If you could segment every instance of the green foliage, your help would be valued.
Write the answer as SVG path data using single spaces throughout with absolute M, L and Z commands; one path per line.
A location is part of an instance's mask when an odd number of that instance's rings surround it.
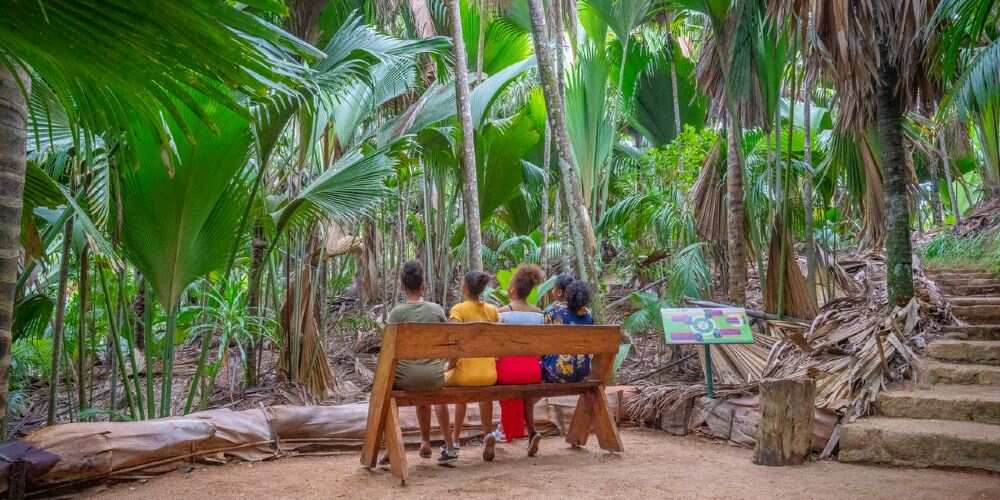
M 158 299 L 166 310 L 172 311 L 182 291 L 194 280 L 224 266 L 235 240 L 246 236 L 237 233 L 243 208 L 249 195 L 249 183 L 244 174 L 253 141 L 249 120 L 218 104 L 207 103 L 203 106 L 214 125 L 209 127 L 190 114 L 185 115 L 184 124 L 168 119 L 168 127 L 173 133 L 188 128 L 194 139 L 175 133 L 167 151 L 155 131 L 136 125 L 136 140 L 131 143 L 137 162 L 124 169 L 122 176 L 123 244 L 132 261 L 152 285 Z
M 718 134 L 715 130 L 708 128 L 696 128 L 689 125 L 685 125 L 682 133 L 669 143 L 660 147 L 652 148 L 643 153 L 642 161 L 651 166 L 661 182 L 673 189 L 686 192 L 692 187 L 700 172 L 702 166 L 714 145 L 719 139 Z
M 1000 274 L 1000 229 L 993 229 L 973 236 L 959 237 L 950 232 L 943 232 L 935 237 L 923 247 L 918 250 L 925 265 L 932 268 L 961 267 L 979 269 L 990 271 Z
M 277 323 L 268 317 L 270 313 L 266 310 L 259 315 L 250 315 L 247 311 L 247 290 L 245 282 L 231 281 L 218 286 L 208 286 L 201 296 L 202 304 L 186 307 L 182 310 L 198 317 L 198 324 L 191 329 L 190 335 L 203 334 L 219 336 L 219 354 L 211 365 L 219 365 L 224 358 L 223 352 L 231 345 L 235 345 L 240 355 L 241 363 L 246 367 L 248 347 L 258 345 L 263 337 L 280 346 L 280 337 L 277 333 Z M 210 373 L 219 367 L 209 367 Z
M 230 2 L 207 0 L 163 0 L 157 1 L 107 0 L 100 1 L 16 2 L 5 5 L 0 21 L 0 67 L 30 66 L 33 78 L 44 81 L 54 90 L 73 125 L 91 135 L 124 128 L 128 134 L 134 130 L 126 125 L 138 120 L 164 134 L 163 115 L 180 122 L 188 114 L 196 115 L 206 126 L 212 124 L 204 103 L 190 98 L 190 90 L 207 96 L 207 100 L 247 115 L 235 92 L 219 90 L 220 83 L 244 95 L 260 98 L 294 98 L 304 83 L 304 68 L 284 53 L 286 49 L 308 59 L 320 54 L 314 48 Z M 272 0 L 252 0 L 244 3 L 262 12 L 282 14 L 288 12 L 283 2 Z

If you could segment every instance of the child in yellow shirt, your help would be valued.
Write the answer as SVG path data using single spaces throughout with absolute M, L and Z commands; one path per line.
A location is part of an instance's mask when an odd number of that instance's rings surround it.
M 465 275 L 462 288 L 465 301 L 452 307 L 449 316 L 449 321 L 460 322 L 499 322 L 499 315 L 495 307 L 482 301 L 480 297 L 491 279 L 489 274 L 477 271 L 471 271 Z M 485 358 L 463 358 L 451 361 L 453 367 L 445 373 L 445 385 L 454 386 L 486 386 L 495 385 L 497 379 L 496 360 L 493 356 Z M 479 402 L 484 439 L 483 460 L 492 461 L 495 456 L 496 439 L 492 432 L 493 401 Z M 465 403 L 456 404 L 455 415 L 454 442 L 457 444 L 464 425 L 467 408 Z

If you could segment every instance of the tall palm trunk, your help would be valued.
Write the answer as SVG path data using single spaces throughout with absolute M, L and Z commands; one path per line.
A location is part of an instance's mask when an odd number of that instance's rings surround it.
M 945 132 L 941 131 L 939 134 L 939 141 L 940 153 L 947 185 L 947 189 L 953 214 L 954 215 L 956 224 L 961 222 L 961 215 L 956 194 L 953 189 L 953 182 L 949 157 L 946 143 Z
M 26 100 L 18 85 L 19 80 L 24 87 L 25 92 L 30 92 L 31 81 L 23 71 L 18 71 L 16 76 L 0 65 L 0 441 L 6 436 L 6 423 L 12 332 L 13 312 L 20 245 L 20 233 L 26 156 L 27 118 L 28 114 Z
M 532 37 L 541 78 L 549 123 L 554 133 L 557 155 L 562 175 L 563 184 L 569 207 L 570 220 L 578 264 L 582 279 L 593 282 L 597 279 L 595 264 L 596 260 L 596 241 L 590 216 L 582 195 L 580 182 L 573 161 L 571 146 L 566 127 L 564 105 L 559 89 L 558 79 L 550 46 L 546 42 L 546 22 L 541 0 L 528 0 L 531 15 Z
M 809 291 L 814 303 L 817 299 L 816 282 L 816 247 L 813 214 L 814 207 L 813 200 L 813 168 L 811 130 L 811 91 L 812 79 L 807 77 L 802 94 L 804 109 L 803 123 L 804 127 L 804 158 L 806 170 L 803 182 L 803 203 L 805 220 L 807 272 L 806 280 Z
M 408 5 L 415 27 L 417 35 L 421 38 L 429 38 L 435 36 L 435 31 L 432 17 L 427 4 L 427 0 L 408 0 Z M 427 84 L 432 83 L 436 78 L 436 66 L 434 61 L 431 57 L 427 56 L 421 58 L 421 71 L 423 81 Z
M 902 138 L 902 119 L 901 100 L 896 88 L 899 79 L 898 68 L 889 56 L 889 42 L 883 34 L 880 43 L 881 60 L 877 88 L 877 110 L 878 130 L 881 148 L 881 157 L 885 178 L 883 186 L 887 209 L 886 218 L 887 225 L 885 247 L 887 262 L 887 284 L 889 304 L 904 305 L 913 297 L 912 256 L 910 233 L 910 219 Z
M 740 130 L 739 122 L 735 114 L 730 112 L 727 130 L 727 182 L 728 204 L 727 215 L 728 219 L 727 228 L 728 284 L 729 298 L 734 304 L 743 305 L 746 300 L 747 277 L 746 220 L 744 205 L 744 193 L 740 146 Z
M 85 243 L 78 255 L 79 271 L 79 299 L 77 349 L 77 363 L 78 397 L 79 408 L 81 413 L 88 407 L 87 381 L 87 372 L 86 340 L 87 332 L 87 314 L 89 303 L 89 247 Z
M 462 24 L 459 0 L 447 0 L 453 29 L 453 40 L 455 55 L 455 81 L 458 112 L 461 129 L 461 159 L 464 175 L 463 200 L 469 256 L 468 270 L 479 271 L 483 269 L 482 254 L 482 239 L 481 235 L 474 135 L 471 111 L 471 101 L 468 77 L 468 68 L 467 55 L 462 30 Z
M 55 424 L 58 402 L 58 392 L 59 376 L 63 346 L 63 336 L 69 263 L 69 257 L 71 250 L 73 219 L 72 216 L 66 223 L 63 235 L 62 251 L 59 272 L 59 280 L 52 340 L 52 356 L 48 397 L 47 425 Z
M 549 211 L 549 186 L 548 177 L 549 167 L 551 160 L 551 127 L 547 122 L 544 133 L 543 160 L 543 165 L 542 188 L 540 199 L 540 219 L 541 241 L 539 257 L 539 264 L 543 269 L 547 269 L 547 248 L 549 237 L 548 227 Z

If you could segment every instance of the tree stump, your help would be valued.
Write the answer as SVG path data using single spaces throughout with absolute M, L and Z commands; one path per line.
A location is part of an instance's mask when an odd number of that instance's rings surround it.
M 761 414 L 753 462 L 759 465 L 776 466 L 804 464 L 809 455 L 812 441 L 814 416 L 815 380 L 808 378 L 796 378 L 794 379 L 768 379 L 761 381 L 759 401 Z

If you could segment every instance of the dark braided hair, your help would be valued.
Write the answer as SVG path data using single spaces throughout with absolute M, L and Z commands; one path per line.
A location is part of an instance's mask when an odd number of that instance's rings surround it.
M 590 286 L 584 280 L 576 280 L 568 286 L 565 292 L 565 298 L 568 308 L 575 313 L 590 304 L 591 294 Z
M 484 272 L 478 271 L 469 271 L 464 278 L 466 287 L 472 296 L 477 297 L 481 296 L 486 287 L 489 283 L 491 279 L 490 275 Z
M 564 293 L 568 286 L 574 282 L 575 280 L 571 275 L 567 274 L 558 275 L 554 284 L 554 289 Z

